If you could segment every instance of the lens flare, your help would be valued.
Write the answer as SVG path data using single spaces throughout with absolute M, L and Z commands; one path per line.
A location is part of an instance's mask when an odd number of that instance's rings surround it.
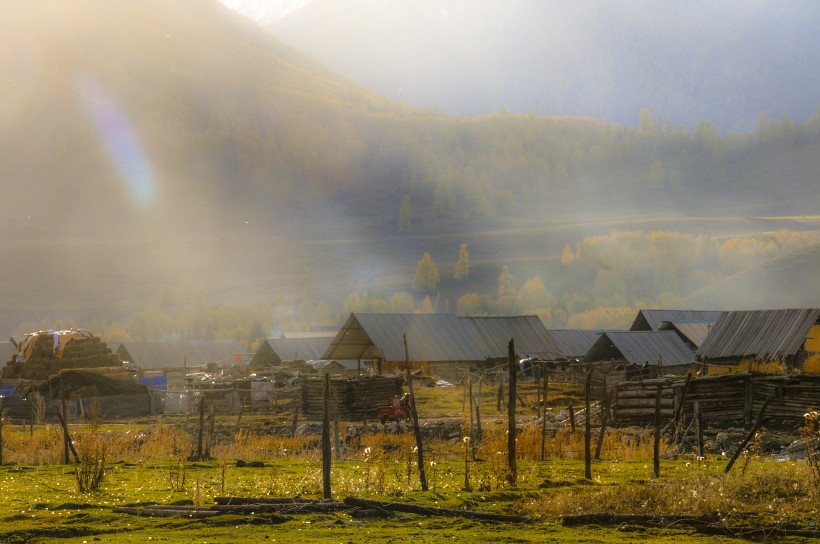
M 137 137 L 126 116 L 102 85 L 94 78 L 86 73 L 75 77 L 74 85 L 82 101 L 109 156 L 115 164 L 122 180 L 126 183 L 137 207 L 144 209 L 151 205 L 155 197 L 155 187 L 150 165 Z

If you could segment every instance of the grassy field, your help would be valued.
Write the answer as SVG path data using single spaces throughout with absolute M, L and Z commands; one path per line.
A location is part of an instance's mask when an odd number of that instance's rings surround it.
M 213 510 L 218 498 L 323 498 L 321 447 L 318 435 L 282 437 L 265 432 L 264 416 L 250 417 L 239 427 L 234 416 L 217 425 L 207 462 L 189 460 L 196 449 L 196 428 L 179 421 L 153 419 L 129 422 L 77 422 L 70 429 L 80 462 L 66 466 L 60 428 L 55 425 L 3 426 L 3 464 L 0 468 L 0 542 L 59 542 L 64 543 L 117 542 L 221 543 L 238 542 L 593 542 L 689 541 L 736 542 L 738 538 L 775 537 L 786 528 L 820 532 L 820 471 L 805 460 L 778 462 L 766 456 L 743 455 L 726 475 L 727 457 L 709 454 L 701 458 L 688 453 L 675 459 L 662 459 L 658 477 L 654 477 L 650 430 L 608 430 L 599 462 L 592 463 L 590 479 L 585 478 L 582 432 L 566 429 L 550 432 L 545 440 L 546 456 L 541 461 L 541 434 L 525 412 L 516 446 L 519 460 L 516 485 L 508 481 L 506 434 L 500 412 L 489 418 L 473 459 L 472 444 L 458 437 L 425 440 L 424 463 L 429 489 L 421 492 L 415 442 L 411 433 L 374 433 L 363 436 L 360 446 L 333 451 L 330 494 L 338 503 L 349 497 L 526 517 L 526 523 L 496 523 L 465 518 L 398 513 L 389 518 L 357 516 L 353 508 L 329 513 L 253 512 L 221 514 L 201 519 L 185 514 L 168 517 L 149 517 L 117 512 L 117 508 L 156 504 Z M 463 417 L 460 389 L 419 389 L 419 399 L 439 419 L 454 420 Z M 564 517 L 590 513 L 643 514 L 656 523 L 564 526 Z M 733 528 L 717 535 L 698 531 L 669 517 L 717 515 L 712 527 Z M 94 491 L 79 491 L 91 474 L 103 477 Z M 571 390 L 554 396 L 558 405 L 573 397 Z M 809 537 L 789 536 L 784 541 L 809 542 Z M 482 391 L 488 414 L 492 392 Z
M 727 526 L 753 525 L 813 527 L 818 518 L 817 495 L 806 487 L 807 475 L 800 465 L 757 460 L 745 471 L 722 476 L 718 460 L 696 462 L 681 460 L 664 462 L 661 478 L 650 478 L 651 461 L 607 461 L 595 464 L 592 481 L 583 479 L 583 462 L 563 460 L 522 463 L 517 486 L 491 484 L 483 490 L 464 491 L 464 464 L 442 462 L 437 469 L 430 491 L 421 493 L 414 469 L 408 482 L 405 466 L 379 461 L 368 467 L 361 460 L 334 463 L 332 478 L 334 499 L 355 496 L 425 505 L 532 516 L 532 522 L 517 524 L 480 522 L 457 518 L 399 514 L 391 519 L 358 519 L 344 512 L 277 516 L 272 514 L 224 515 L 203 519 L 141 517 L 113 512 L 116 506 L 139 506 L 151 503 L 213 506 L 215 497 L 321 497 L 320 461 L 307 459 L 296 461 L 271 461 L 258 468 L 241 468 L 220 461 L 188 464 L 185 485 L 170 484 L 179 467 L 174 463 L 115 463 L 108 466 L 104 483 L 98 492 L 78 493 L 71 466 L 5 466 L 0 471 L 4 501 L 0 514 L 0 542 L 91 542 L 95 541 L 152 542 L 361 542 L 373 539 L 383 542 L 471 542 L 478 539 L 490 542 L 620 542 L 692 540 L 735 541 L 729 537 L 704 535 L 673 525 L 649 528 L 636 525 L 562 527 L 562 515 L 598 512 L 701 515 L 716 512 Z M 471 465 L 476 483 L 495 470 L 488 462 Z

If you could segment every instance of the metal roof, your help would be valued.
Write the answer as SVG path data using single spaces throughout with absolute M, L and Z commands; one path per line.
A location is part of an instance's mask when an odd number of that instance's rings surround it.
M 280 360 L 291 360 L 300 359 L 308 361 L 322 359 L 323 354 L 330 344 L 334 336 L 322 336 L 320 337 L 283 338 L 268 339 L 267 342 Z
M 567 358 L 584 357 L 599 337 L 602 331 L 600 330 L 578 329 L 554 329 L 547 331 L 553 339 L 561 353 Z
M 554 340 L 549 334 L 538 316 L 529 316 L 472 317 L 460 319 L 468 321 L 473 325 L 482 341 L 482 348 L 487 358 L 507 358 L 509 341 L 513 339 L 516 353 L 521 357 L 531 356 L 546 359 L 564 358 L 562 354 Z
M 141 341 L 135 342 L 123 342 L 119 347 L 117 352 L 122 360 L 131 362 L 144 369 L 179 368 L 205 365 L 209 363 L 233 363 L 237 354 L 241 354 L 244 350 L 243 346 L 235 340 L 222 340 L 206 341 L 178 341 L 156 342 Z
M 697 349 L 702 345 L 709 334 L 714 327 L 715 321 L 665 321 L 660 325 L 659 330 L 675 330 L 686 340 L 692 343 Z
M 785 309 L 781 310 L 760 310 L 727 312 L 718 320 L 709 336 L 697 352 L 699 358 L 706 357 L 710 359 L 748 357 L 753 357 L 764 360 L 774 360 L 793 355 L 801 349 L 809 331 L 820 316 L 820 309 Z
M 664 365 L 677 365 L 690 363 L 693 359 L 693 351 L 675 331 L 604 331 L 587 354 L 587 361 L 597 361 L 615 359 L 624 359 L 631 363 L 657 365 L 661 357 Z
M 659 330 L 661 323 L 665 321 L 709 321 L 716 322 L 724 312 L 719 311 L 703 310 L 680 310 L 642 309 L 638 313 L 630 329 L 632 331 L 646 331 L 650 330 L 655 331 Z
M 485 358 L 480 337 L 469 321 L 463 320 L 451 314 L 393 314 L 353 313 L 347 319 L 321 358 L 326 359 L 375 359 L 380 357 L 386 361 L 405 361 L 405 352 L 403 338 L 406 334 L 409 360 L 434 362 L 445 361 L 483 361 Z

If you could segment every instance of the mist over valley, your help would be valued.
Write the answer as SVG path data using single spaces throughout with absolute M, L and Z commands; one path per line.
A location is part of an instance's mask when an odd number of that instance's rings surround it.
M 749 65 L 730 78 L 731 57 L 714 69 L 726 81 L 715 93 L 759 112 L 725 110 L 720 118 L 679 117 L 681 103 L 697 115 L 714 113 L 715 101 L 696 104 L 697 94 L 677 98 L 676 65 L 670 57 L 665 70 L 640 71 L 640 57 L 631 66 L 637 84 L 669 102 L 649 100 L 623 114 L 550 106 L 519 111 L 512 100 L 468 111 L 468 88 L 460 84 L 466 110 L 450 112 L 452 97 L 440 65 L 404 64 L 395 47 L 373 52 L 395 59 L 395 68 L 417 83 L 439 83 L 440 103 L 386 92 L 340 64 L 329 67 L 317 50 L 286 45 L 284 28 L 323 28 L 309 14 L 331 9 L 318 1 L 277 19 L 272 32 L 215 0 L 143 1 L 119 5 L 91 0 L 15 3 L 0 14 L 0 30 L 11 45 L 0 52 L 5 82 L 0 89 L 0 174 L 5 190 L 0 206 L 1 330 L 8 335 L 64 324 L 112 330 L 131 337 L 233 335 L 246 339 L 254 323 L 265 332 L 339 321 L 350 311 L 430 311 L 481 314 L 537 313 L 548 326 L 625 326 L 636 307 L 680 306 L 721 309 L 820 305 L 820 296 L 807 273 L 817 262 L 820 239 L 817 192 L 820 132 L 816 58 L 785 47 L 771 55 L 804 77 L 801 86 L 764 70 L 771 59 L 761 56 L 754 90 L 742 81 Z M 582 40 L 574 52 L 573 35 L 562 37 L 568 59 L 559 72 L 540 62 L 537 47 L 517 57 L 532 73 L 556 73 L 558 83 L 615 97 L 571 55 L 594 46 Z M 431 290 L 412 287 L 425 252 L 435 261 L 439 278 Z M 339 53 L 355 51 L 366 35 L 325 32 L 324 38 L 340 44 Z M 503 61 L 490 56 L 496 41 L 474 54 L 488 72 Z M 527 91 L 534 88 L 501 71 L 494 83 Z M 469 253 L 469 274 L 454 279 L 462 244 Z M 514 18 L 493 26 L 513 43 Z M 349 14 L 377 9 L 366 3 L 350 3 Z M 541 3 L 509 3 L 525 14 Z M 455 2 L 451 11 L 466 16 L 469 5 Z M 427 42 L 416 44 L 420 60 L 429 54 Z M 495 92 L 481 80 L 477 71 L 475 88 Z M 457 65 L 465 71 L 475 68 L 475 58 Z M 480 3 L 487 18 L 498 5 Z M 424 4 L 416 16 L 428 16 L 433 4 Z M 602 23 L 584 18 L 591 33 Z M 748 40 L 756 26 L 737 33 Z M 599 61 L 610 67 L 619 57 Z

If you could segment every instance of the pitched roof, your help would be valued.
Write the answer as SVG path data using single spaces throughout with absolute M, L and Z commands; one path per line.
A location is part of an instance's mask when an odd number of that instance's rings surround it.
M 10 341 L 6 342 L 0 342 L 0 369 L 8 362 L 15 358 L 18 351 L 17 346 L 13 342 Z
M 333 336 L 327 336 L 315 337 L 291 338 L 275 338 L 266 340 L 275 354 L 282 360 L 293 360 L 297 359 L 306 360 L 317 360 L 321 359 L 323 354 L 330 344 Z
M 569 358 L 584 357 L 601 334 L 602 330 L 576 329 L 550 329 L 548 332 L 556 344 L 559 350 L 565 357 Z
M 413 361 L 447 362 L 485 360 L 480 337 L 473 326 L 467 321 L 450 314 L 393 314 L 353 313 L 347 319 L 321 358 L 326 359 L 373 359 L 381 357 L 386 361 L 405 361 L 404 338 L 406 334 L 409 359 Z
M 487 358 L 507 358 L 509 341 L 513 339 L 516 353 L 521 357 L 530 356 L 545 359 L 563 358 L 561 351 L 544 326 L 542 321 L 536 315 L 526 316 L 479 317 L 461 318 L 471 323 L 476 330 L 482 342 L 482 349 Z
M 235 340 L 222 340 L 206 341 L 178 341 L 156 342 L 141 341 L 135 342 L 122 342 L 117 351 L 123 361 L 129 361 L 144 369 L 178 368 L 200 366 L 210 363 L 231 363 L 235 361 L 236 354 L 241 354 L 244 350 L 243 346 Z
M 714 321 L 665 321 L 660 324 L 659 330 L 672 330 L 676 331 L 686 340 L 692 343 L 696 349 L 701 346 L 713 328 L 715 323 Z
M 589 351 L 587 355 L 587 360 L 592 361 L 615 359 L 624 359 L 631 363 L 657 365 L 662 357 L 663 365 L 674 365 L 687 364 L 693 360 L 693 351 L 675 331 L 604 331 Z
M 709 321 L 716 322 L 720 317 L 723 312 L 719 311 L 689 310 L 679 310 L 641 309 L 629 329 L 633 331 L 657 331 L 663 321 Z
M 759 310 L 726 312 L 716 323 L 712 331 L 696 354 L 699 358 L 706 357 L 710 359 L 748 357 L 766 360 L 780 359 L 796 354 L 801 348 L 811 328 L 818 320 L 820 309 L 784 309 L 782 310 Z

